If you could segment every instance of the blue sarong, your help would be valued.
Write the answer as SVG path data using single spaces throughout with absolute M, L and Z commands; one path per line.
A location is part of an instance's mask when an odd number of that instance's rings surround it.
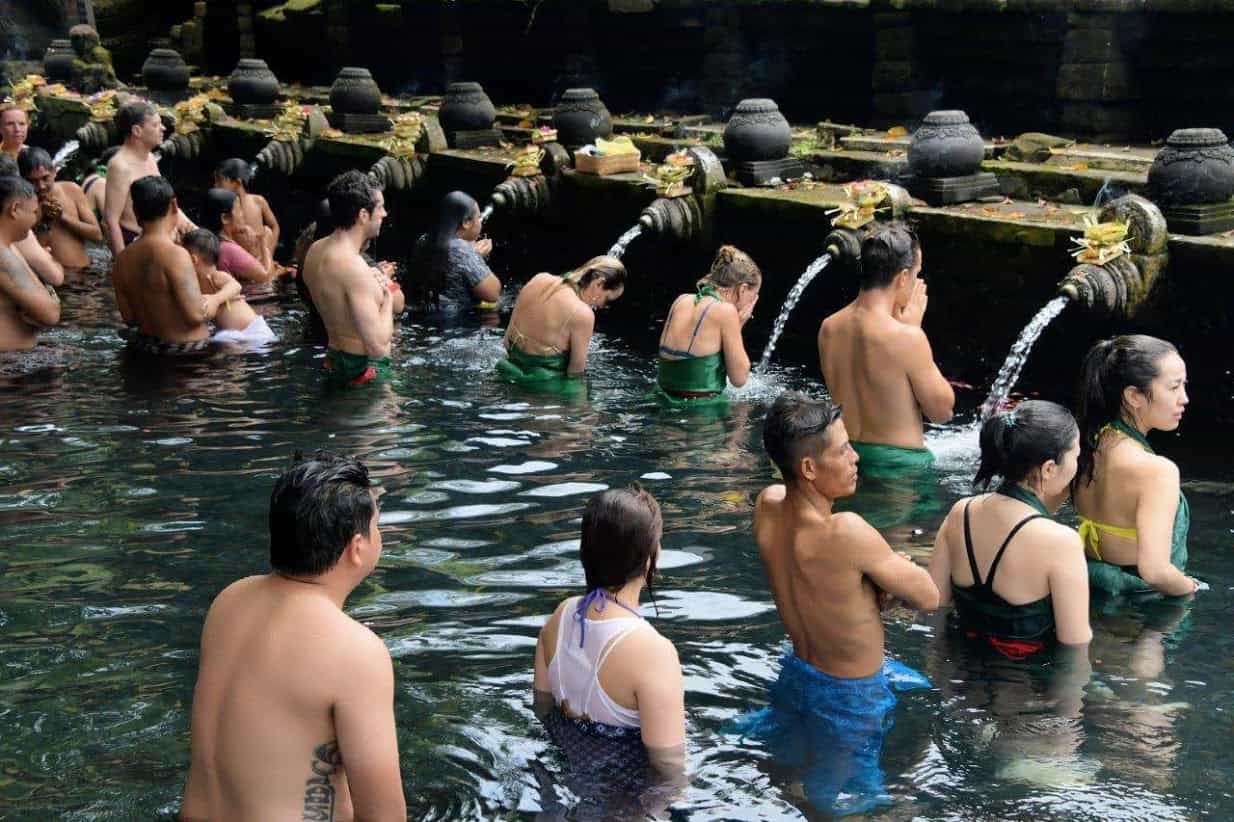
M 891 711 L 896 701 L 895 692 L 931 687 L 928 678 L 900 662 L 887 660 L 878 675 L 859 679 L 843 679 L 824 674 L 789 651 L 782 657 L 780 676 L 769 688 L 770 704 L 766 708 L 738 717 L 730 731 L 763 741 L 779 765 L 804 770 L 802 781 L 807 798 L 817 809 L 835 815 L 863 813 L 892 801 L 883 788 L 884 778 L 880 762 L 883 741 L 893 722 Z

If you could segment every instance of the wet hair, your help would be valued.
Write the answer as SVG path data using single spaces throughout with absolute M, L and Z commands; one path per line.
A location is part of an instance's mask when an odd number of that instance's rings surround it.
M 357 170 L 352 170 L 343 173 L 334 178 L 327 188 L 327 197 L 331 214 L 336 229 L 349 229 L 357 223 L 361 209 L 371 212 L 377 207 L 377 196 L 381 189 L 380 185 L 370 176 Z
M 900 221 L 894 221 L 878 226 L 861 244 L 861 272 L 859 286 L 861 290 L 885 288 L 890 285 L 899 272 L 912 268 L 920 243 L 916 235 L 908 225 Z
M 166 178 L 158 175 L 148 175 L 133 182 L 130 191 L 134 214 L 139 224 L 144 224 L 166 217 L 176 196 L 172 186 Z
M 1170 354 L 1177 354 L 1177 349 L 1169 342 L 1152 336 L 1136 334 L 1119 336 L 1098 342 L 1088 351 L 1083 362 L 1076 412 L 1081 432 L 1081 445 L 1076 482 L 1091 483 L 1093 473 L 1095 452 L 1102 427 L 1114 420 L 1126 419 L 1123 393 L 1125 388 L 1134 387 L 1151 397 L 1151 384 L 1160 373 L 1160 360 Z
M 1053 402 L 1038 400 L 1021 402 L 1014 410 L 993 415 L 983 423 L 980 433 L 981 462 L 973 483 L 976 487 L 987 488 L 997 475 L 1010 484 L 1019 483 L 1030 476 L 1034 470 L 1047 461 L 1061 462 L 1063 456 L 1078 436 L 1079 428 L 1073 416 L 1065 407 Z
M 293 576 L 319 576 L 334 567 L 347 545 L 356 534 L 368 535 L 378 508 L 374 497 L 367 467 L 358 459 L 321 450 L 307 458 L 297 451 L 289 469 L 278 478 L 271 494 L 269 511 L 270 563 L 273 571 Z
M 762 278 L 761 270 L 749 255 L 731 245 L 723 245 L 718 250 L 707 275 L 698 281 L 699 286 L 710 285 L 720 288 L 736 287 L 741 284 L 747 284 L 752 286 L 761 284 Z
M 214 173 L 216 177 L 225 180 L 238 182 L 247 187 L 252 179 L 253 168 L 246 160 L 239 158 L 230 158 L 222 161 L 216 167 Z
M 54 174 L 57 170 L 50 154 L 44 149 L 40 147 L 28 147 L 17 157 L 17 163 L 20 176 L 27 178 L 36 171 L 42 169 L 50 169 Z
M 126 104 L 120 108 L 115 117 L 115 123 L 122 142 L 126 141 L 131 135 L 133 128 L 144 124 L 147 119 L 152 116 L 158 116 L 157 110 L 149 103 L 142 101 L 135 101 Z
M 409 275 L 403 286 L 406 297 L 427 306 L 435 305 L 446 286 L 450 271 L 449 254 L 450 241 L 457 237 L 458 230 L 479 208 L 477 201 L 465 192 L 453 190 L 444 196 L 439 206 L 437 221 L 433 228 L 418 241 L 413 251 L 412 259 L 407 267 Z M 410 272 L 415 272 L 415 277 L 410 276 Z
M 330 207 L 330 203 L 328 198 L 322 198 L 318 203 L 315 212 L 314 230 L 313 239 L 315 241 L 330 235 L 334 230 L 334 225 L 332 213 Z
M 20 177 L 18 164 L 16 160 L 6 153 L 0 152 L 0 177 Z
M 116 145 L 117 146 L 110 146 L 103 151 L 98 159 L 97 164 L 107 165 L 120 149 L 120 146 Z
M 217 265 L 219 256 L 221 243 L 219 237 L 212 231 L 203 228 L 199 228 L 185 234 L 180 242 L 186 250 L 196 254 L 211 265 Z
M 786 484 L 791 485 L 798 481 L 798 466 L 802 458 L 819 454 L 826 447 L 829 429 L 841 417 L 842 408 L 828 399 L 816 399 L 799 392 L 785 391 L 777 397 L 766 417 L 763 430 L 763 444 L 766 451 L 779 470 Z
M 207 191 L 202 204 L 201 220 L 202 226 L 220 235 L 222 234 L 224 216 L 231 217 L 238 196 L 232 191 L 221 188 L 212 188 Z
M 611 291 L 624 287 L 627 277 L 627 273 L 621 261 L 615 257 L 603 255 L 592 258 L 578 268 L 565 275 L 564 280 L 581 290 L 597 280 L 602 281 L 604 290 Z
M 6 209 L 13 201 L 30 199 L 37 195 L 33 187 L 27 180 L 15 175 L 0 176 L 0 209 Z
M 655 554 L 662 535 L 663 526 L 660 506 L 652 495 L 636 483 L 628 488 L 607 490 L 592 497 L 585 507 L 582 519 L 580 554 L 588 592 L 599 588 L 615 591 L 634 579 L 644 576 L 650 594 L 655 574 Z
M 444 196 L 439 207 L 437 223 L 430 237 L 435 253 L 444 255 L 451 240 L 457 236 L 457 232 L 464 222 L 479 210 L 478 202 L 465 192 L 455 190 Z

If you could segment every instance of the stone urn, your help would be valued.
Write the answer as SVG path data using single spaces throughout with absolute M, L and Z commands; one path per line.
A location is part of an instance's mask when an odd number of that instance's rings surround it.
M 611 115 L 594 89 L 588 88 L 571 88 L 564 92 L 556 108 L 552 124 L 558 135 L 558 142 L 572 148 L 594 143 L 597 137 L 608 138 L 613 132 Z
M 70 80 L 72 76 L 72 65 L 76 54 L 69 39 L 53 39 L 43 57 L 43 67 L 49 81 L 62 83 Z
M 1214 128 L 1189 128 L 1176 130 L 1171 133 L 1165 145 L 1156 156 L 1148 173 L 1148 191 L 1151 199 L 1163 205 L 1192 205 L 1221 203 L 1229 200 L 1234 193 L 1234 150 L 1221 130 Z
M 438 113 L 438 120 L 443 130 L 449 133 L 464 131 L 481 131 L 491 129 L 496 118 L 496 109 L 479 82 L 456 82 L 449 84 Z
M 766 98 L 753 98 L 740 101 L 730 117 L 723 131 L 723 139 L 728 159 L 733 162 L 756 162 L 780 160 L 786 157 L 791 143 L 791 128 L 774 100 Z
M 228 90 L 233 102 L 238 104 L 267 105 L 275 102 L 279 92 L 279 81 L 263 59 L 242 58 L 228 79 Z
M 381 92 L 368 69 L 361 67 L 344 67 L 339 72 L 331 88 L 329 98 L 332 109 L 337 114 L 375 115 L 379 112 L 381 102 Z
M 977 173 L 984 156 L 984 143 L 976 128 L 971 124 L 965 112 L 957 110 L 931 111 L 913 135 L 907 152 L 909 169 L 914 175 L 925 178 L 945 178 L 969 176 Z
M 159 48 L 151 51 L 142 67 L 143 84 L 149 89 L 159 91 L 181 91 L 189 86 L 190 71 L 182 57 L 176 50 Z

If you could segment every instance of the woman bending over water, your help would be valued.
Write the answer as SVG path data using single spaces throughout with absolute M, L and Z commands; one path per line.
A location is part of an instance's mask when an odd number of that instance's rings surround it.
M 498 363 L 498 372 L 507 379 L 519 383 L 532 383 L 579 375 L 584 372 L 595 321 L 595 311 L 612 303 L 622 295 L 627 273 L 619 259 L 600 255 L 588 261 L 582 267 L 559 277 L 548 273 L 537 274 L 521 290 L 515 303 L 505 337 L 507 356 Z
M 697 293 L 680 295 L 670 308 L 660 340 L 658 382 L 661 396 L 673 402 L 713 398 L 719 396 L 726 387 L 726 377 L 736 387 L 744 386 L 750 371 L 750 361 L 742 340 L 742 329 L 750 318 L 757 302 L 762 280 L 761 271 L 749 256 L 731 245 L 720 247 L 707 276 L 697 282 Z
M 685 725 L 683 679 L 676 649 L 639 614 L 639 600 L 644 588 L 650 592 L 660 551 L 662 521 L 659 505 L 649 492 L 637 488 L 608 490 L 592 498 L 584 509 L 580 553 L 586 581 L 586 595 L 562 601 L 539 634 L 535 656 L 533 685 L 539 714 L 554 704 L 581 732 L 606 739 L 640 737 L 654 766 L 669 773 L 683 766 Z
M 1028 401 L 985 422 L 980 435 L 981 462 L 974 484 L 987 487 L 996 475 L 1002 480 L 995 492 L 962 499 L 954 505 L 937 534 L 929 569 L 944 605 L 954 598 L 959 624 L 968 634 L 985 639 L 1006 656 L 1019 658 L 1038 651 L 1055 638 L 1065 644 L 1086 644 L 1093 638 L 1088 618 L 1089 589 L 1082 547 L 1076 531 L 1049 518 L 1064 502 L 1076 470 L 1080 448 L 1077 424 L 1068 410 L 1052 402 Z
M 1080 531 L 1089 559 L 1090 585 L 1113 594 L 1155 591 L 1178 597 L 1196 592 L 1199 583 L 1185 574 L 1190 507 L 1181 492 L 1179 470 L 1173 462 L 1155 454 L 1146 437 L 1153 429 L 1172 431 L 1178 428 L 1188 401 L 1185 363 L 1171 343 L 1146 335 L 1124 335 L 1097 343 L 1085 357 L 1079 400 L 1081 450 L 1073 494 L 1081 522 Z

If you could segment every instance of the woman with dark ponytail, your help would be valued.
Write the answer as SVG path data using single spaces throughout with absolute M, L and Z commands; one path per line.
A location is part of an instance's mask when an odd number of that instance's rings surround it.
M 1087 644 L 1093 637 L 1088 619 L 1089 591 L 1082 547 L 1076 531 L 1050 519 L 1066 498 L 1075 475 L 1080 448 L 1077 424 L 1067 409 L 1048 401 L 1026 401 L 1010 412 L 1000 413 L 985 422 L 980 433 L 981 461 L 974 485 L 988 487 L 999 477 L 995 492 L 957 501 L 939 529 L 929 569 L 944 605 L 954 597 L 958 622 L 969 635 L 980 637 L 1008 656 L 1018 659 L 1043 648 L 1052 638 L 1069 645 Z
M 490 269 L 486 260 L 492 249 L 492 240 L 481 239 L 482 217 L 477 201 L 461 190 L 447 193 L 440 204 L 437 223 L 431 232 L 418 239 L 406 285 L 416 301 L 430 310 L 457 313 L 474 305 L 479 310 L 494 311 L 501 294 L 502 283 Z
M 1180 476 L 1176 464 L 1154 453 L 1146 437 L 1153 430 L 1177 430 L 1187 404 L 1185 363 L 1171 343 L 1146 335 L 1126 335 L 1099 342 L 1085 355 L 1077 410 L 1082 433 L 1079 468 L 1074 485 L 1075 504 L 1080 516 L 1080 531 L 1089 559 L 1090 585 L 1112 594 L 1156 592 L 1182 597 L 1196 591 L 1199 583 L 1185 574 L 1190 508 L 1180 489 Z
M 639 600 L 644 588 L 650 592 L 660 551 L 662 523 L 659 505 L 651 494 L 636 486 L 602 492 L 589 500 L 583 514 L 580 554 L 586 581 L 586 594 L 563 601 L 540 632 L 535 654 L 533 687 L 538 708 L 553 704 L 582 732 L 607 739 L 640 737 L 654 764 L 680 763 L 684 748 L 684 690 L 680 664 L 673 644 L 657 632 L 639 613 Z

